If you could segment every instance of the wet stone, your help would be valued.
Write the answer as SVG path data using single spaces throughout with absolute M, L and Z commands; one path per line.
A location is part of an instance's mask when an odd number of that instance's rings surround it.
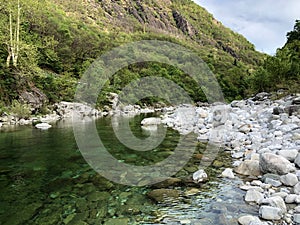
M 153 190 L 147 193 L 149 197 L 157 202 L 162 202 L 167 198 L 178 198 L 179 196 L 179 191 L 174 189 L 155 189 L 157 190 Z
M 110 197 L 110 194 L 107 192 L 100 192 L 96 191 L 91 193 L 87 196 L 87 200 L 90 201 L 108 201 Z
M 127 218 L 112 218 L 108 220 L 103 224 L 106 225 L 125 225 L 129 224 L 129 221 L 131 221 Z

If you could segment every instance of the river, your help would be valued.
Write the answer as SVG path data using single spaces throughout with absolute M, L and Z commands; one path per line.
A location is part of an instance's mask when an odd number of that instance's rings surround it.
M 248 214 L 257 215 L 257 207 L 248 205 L 243 201 L 244 193 L 236 186 L 242 181 L 238 178 L 231 180 L 219 177 L 222 171 L 231 164 L 230 156 L 225 152 L 220 152 L 216 160 L 207 170 L 210 178 L 208 182 L 204 184 L 191 185 L 184 182 L 170 187 L 162 187 L 175 190 L 179 193 L 179 197 L 172 199 L 167 199 L 158 203 L 148 197 L 148 193 L 152 190 L 161 188 L 161 185 L 149 185 L 145 187 L 139 187 L 122 185 L 106 179 L 94 171 L 84 158 L 78 148 L 75 139 L 71 122 L 59 121 L 47 130 L 41 130 L 26 126 L 20 126 L 9 129 L 1 128 L 0 133 L 0 225 L 35 224 L 43 225 L 52 224 L 76 224 L 80 225 L 91 224 L 119 225 L 132 224 L 180 224 L 209 225 L 237 224 L 237 217 Z M 152 151 L 138 152 L 127 148 L 119 142 L 115 135 L 110 118 L 101 118 L 96 121 L 96 127 L 103 143 L 110 153 L 121 162 L 139 165 L 146 165 L 158 162 L 169 156 L 179 140 L 180 135 L 172 129 L 167 129 L 166 136 L 162 143 Z M 205 145 L 200 143 L 187 165 L 174 176 L 184 181 L 196 171 Z M 137 116 L 130 119 L 130 126 L 133 133 L 140 138 L 146 138 L 148 134 L 139 125 L 143 116 Z M 190 142 L 196 142 L 191 138 Z

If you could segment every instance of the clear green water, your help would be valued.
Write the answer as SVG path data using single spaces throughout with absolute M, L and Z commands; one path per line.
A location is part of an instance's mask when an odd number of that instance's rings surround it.
M 237 224 L 236 219 L 243 214 L 255 214 L 256 209 L 243 203 L 243 192 L 233 186 L 239 180 L 231 181 L 216 177 L 225 166 L 231 164 L 228 155 L 221 153 L 214 165 L 208 169 L 211 180 L 203 186 L 192 186 L 188 183 L 183 182 L 179 185 L 169 188 L 178 190 L 180 197 L 172 200 L 167 200 L 161 203 L 156 203 L 149 198 L 147 194 L 151 190 L 159 188 L 157 186 L 143 187 L 133 187 L 116 184 L 105 179 L 98 174 L 86 163 L 77 147 L 71 124 L 60 121 L 50 129 L 42 131 L 31 127 L 18 127 L 10 130 L 4 129 L 0 130 L 0 224 L 6 225 L 25 224 L 104 224 L 108 225 L 131 224 L 215 224 Z M 96 121 L 98 131 L 105 145 L 118 160 L 128 163 L 143 165 L 154 163 L 161 160 L 170 155 L 179 138 L 179 133 L 169 129 L 163 143 L 156 149 L 152 151 L 139 153 L 125 148 L 116 138 L 113 134 L 110 118 L 103 118 Z M 196 170 L 203 145 L 200 145 L 195 154 L 186 167 L 175 175 L 185 181 Z M 131 129 L 139 137 L 147 137 L 139 125 L 142 117 L 135 117 L 131 122 Z M 186 193 L 196 187 L 200 192 L 194 196 Z

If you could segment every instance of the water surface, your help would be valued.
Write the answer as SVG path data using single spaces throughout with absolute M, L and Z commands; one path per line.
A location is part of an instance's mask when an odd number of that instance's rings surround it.
M 6 225 L 23 224 L 102 224 L 112 225 L 125 224 L 213 224 L 237 224 L 236 219 L 243 214 L 256 214 L 256 208 L 245 204 L 243 200 L 244 193 L 234 186 L 239 180 L 232 181 L 218 177 L 223 168 L 231 164 L 228 154 L 221 153 L 215 162 L 208 170 L 211 180 L 202 186 L 191 185 L 183 182 L 179 185 L 168 187 L 179 191 L 180 197 L 176 199 L 170 199 L 160 203 L 156 203 L 147 196 L 148 192 L 159 187 L 155 186 L 134 187 L 117 184 L 106 179 L 95 172 L 84 159 L 78 149 L 71 124 L 67 122 L 60 121 L 48 130 L 40 130 L 26 126 L 0 130 L 0 224 Z M 121 162 L 137 165 L 150 165 L 160 161 L 169 156 L 179 140 L 179 134 L 175 131 L 168 129 L 164 140 L 158 148 L 147 152 L 138 152 L 129 149 L 122 145 L 115 136 L 112 127 L 110 118 L 103 118 L 96 121 L 97 129 L 105 146 L 113 156 Z M 183 169 L 174 176 L 186 181 L 198 167 L 202 149 L 206 145 L 200 145 L 197 149 L 194 156 Z M 130 120 L 131 128 L 134 134 L 140 138 L 146 138 L 148 134 L 138 125 L 144 116 L 139 116 Z M 190 195 L 196 191 L 201 191 L 196 194 Z M 191 138 L 191 143 L 195 141 Z

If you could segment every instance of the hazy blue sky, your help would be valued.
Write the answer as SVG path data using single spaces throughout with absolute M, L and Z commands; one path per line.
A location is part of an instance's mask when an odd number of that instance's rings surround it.
M 282 47 L 286 41 L 286 33 L 293 29 L 296 19 L 300 19 L 300 0 L 193 0 L 197 3 L 205 8 L 216 17 L 215 18 L 220 21 L 226 26 L 243 35 L 256 46 L 256 50 L 265 52 L 271 54 L 275 53 L 277 48 Z

